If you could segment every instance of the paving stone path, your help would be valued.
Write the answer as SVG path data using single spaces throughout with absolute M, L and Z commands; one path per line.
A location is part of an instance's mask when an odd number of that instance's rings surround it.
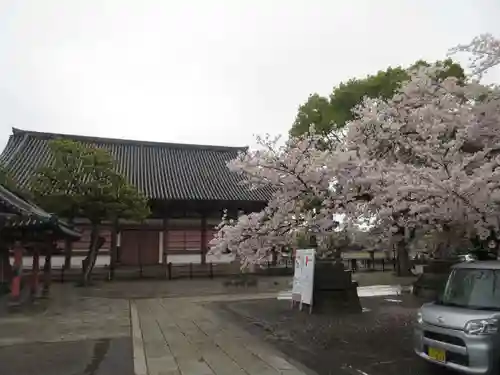
M 134 375 L 134 369 L 132 343 L 130 336 L 130 316 L 129 301 L 125 300 L 97 298 L 80 299 L 71 294 L 60 300 L 56 295 L 47 310 L 28 313 L 15 313 L 0 317 L 0 375 L 108 375 Z
M 130 324 L 129 301 L 123 300 L 100 298 L 89 298 L 83 299 L 71 298 L 67 300 L 51 302 L 47 311 L 35 314 L 13 314 L 0 317 L 0 347 L 8 345 L 42 342 L 51 343 L 84 340 L 97 340 L 105 338 L 118 338 L 130 336 Z
M 89 291 L 66 286 L 60 286 L 53 289 L 53 295 L 46 311 L 0 316 L 0 375 L 33 375 L 39 373 L 77 375 L 109 375 L 114 373 L 144 375 L 307 375 L 314 373 L 289 359 L 246 331 L 224 320 L 224 316 L 207 306 L 207 303 L 269 298 L 275 299 L 278 292 L 236 293 L 209 295 L 180 297 L 173 293 L 175 297 L 154 296 L 144 299 L 137 297 L 140 293 L 128 295 L 125 291 L 113 294 L 114 298 L 80 295 Z
M 313 373 L 297 364 L 293 364 L 288 360 L 258 339 L 234 325 L 225 321 L 213 311 L 203 306 L 203 302 L 271 297 L 260 293 L 260 295 L 240 297 L 236 296 L 217 296 L 201 298 L 172 298 L 137 300 L 131 301 L 131 311 L 135 369 L 136 375 L 302 375 Z

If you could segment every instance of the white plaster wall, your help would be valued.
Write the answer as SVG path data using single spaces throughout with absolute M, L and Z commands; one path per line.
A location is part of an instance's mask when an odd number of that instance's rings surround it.
M 110 264 L 110 255 L 98 255 L 96 262 L 96 267 L 102 267 Z M 51 262 L 52 268 L 62 268 L 64 264 L 64 256 L 58 255 L 53 256 Z M 81 268 L 82 261 L 86 256 L 72 256 L 71 261 L 71 268 Z M 23 257 L 23 267 L 30 268 L 32 267 L 32 257 Z M 40 255 L 40 267 L 42 268 L 45 263 L 45 257 Z M 13 264 L 13 256 L 10 259 L 11 264 Z
M 221 254 L 220 256 L 212 255 L 208 255 L 207 254 L 206 259 L 209 264 L 210 262 L 215 263 L 229 263 L 233 261 L 234 259 L 234 255 L 226 254 Z
M 201 263 L 201 258 L 200 254 L 172 255 L 167 255 L 167 262 L 171 262 L 174 264 L 178 264 Z M 207 255 L 206 259 L 207 263 L 229 263 L 234 260 L 234 256 L 225 254 L 219 256 L 211 255 Z M 64 267 L 64 255 L 56 255 L 52 257 L 52 268 L 56 269 Z M 102 267 L 110 265 L 110 255 L 98 255 L 96 262 L 96 267 Z M 73 255 L 71 259 L 71 268 L 77 269 L 81 268 L 82 260 L 86 257 L 83 255 Z M 30 269 L 32 265 L 32 257 L 23 257 L 23 266 Z M 42 268 L 45 263 L 45 258 L 40 255 L 40 267 Z M 11 264 L 13 264 L 13 256 L 10 259 Z
M 167 255 L 167 262 L 171 262 L 174 264 L 178 264 L 201 263 L 201 258 L 199 254 L 193 254 L 191 255 Z M 219 256 L 207 255 L 207 263 L 230 263 L 234 258 L 232 255 L 223 255 Z M 110 255 L 98 255 L 95 266 L 100 267 L 108 266 L 110 263 Z M 64 256 L 57 255 L 52 257 L 52 268 L 56 269 L 64 266 Z M 81 264 L 85 256 L 72 256 L 71 261 L 71 267 L 76 269 L 81 268 Z M 32 257 L 23 257 L 23 266 L 30 269 L 32 265 Z M 40 267 L 43 268 L 46 259 L 41 255 L 40 260 Z M 11 264 L 13 264 L 13 257 L 10 258 Z
M 200 254 L 196 254 L 176 255 L 168 255 L 167 253 L 167 263 L 178 264 L 200 263 L 201 263 L 201 258 Z

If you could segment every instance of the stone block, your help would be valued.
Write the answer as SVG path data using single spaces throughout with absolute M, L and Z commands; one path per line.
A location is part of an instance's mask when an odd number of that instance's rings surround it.
M 339 290 L 319 290 L 314 292 L 313 311 L 315 313 L 334 313 L 339 312 L 354 313 L 358 313 L 362 311 L 362 309 L 357 292 L 357 283 L 352 283 L 351 287 Z

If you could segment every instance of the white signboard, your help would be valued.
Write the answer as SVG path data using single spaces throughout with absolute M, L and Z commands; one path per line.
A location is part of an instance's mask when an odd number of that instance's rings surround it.
M 300 305 L 305 304 L 312 306 L 313 300 L 314 271 L 315 257 L 315 249 L 301 249 L 296 251 L 295 256 L 295 265 L 293 282 L 292 293 L 292 306 L 294 302 L 300 302 Z
M 313 300 L 314 273 L 315 259 L 315 249 L 309 249 L 307 250 L 303 250 L 303 261 L 301 273 L 301 302 L 312 306 Z

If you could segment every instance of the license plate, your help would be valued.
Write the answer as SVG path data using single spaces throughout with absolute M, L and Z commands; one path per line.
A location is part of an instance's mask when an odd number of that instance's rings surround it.
M 429 347 L 428 350 L 428 356 L 433 359 L 439 362 L 445 362 L 446 360 L 446 354 L 445 350 L 436 348 Z

